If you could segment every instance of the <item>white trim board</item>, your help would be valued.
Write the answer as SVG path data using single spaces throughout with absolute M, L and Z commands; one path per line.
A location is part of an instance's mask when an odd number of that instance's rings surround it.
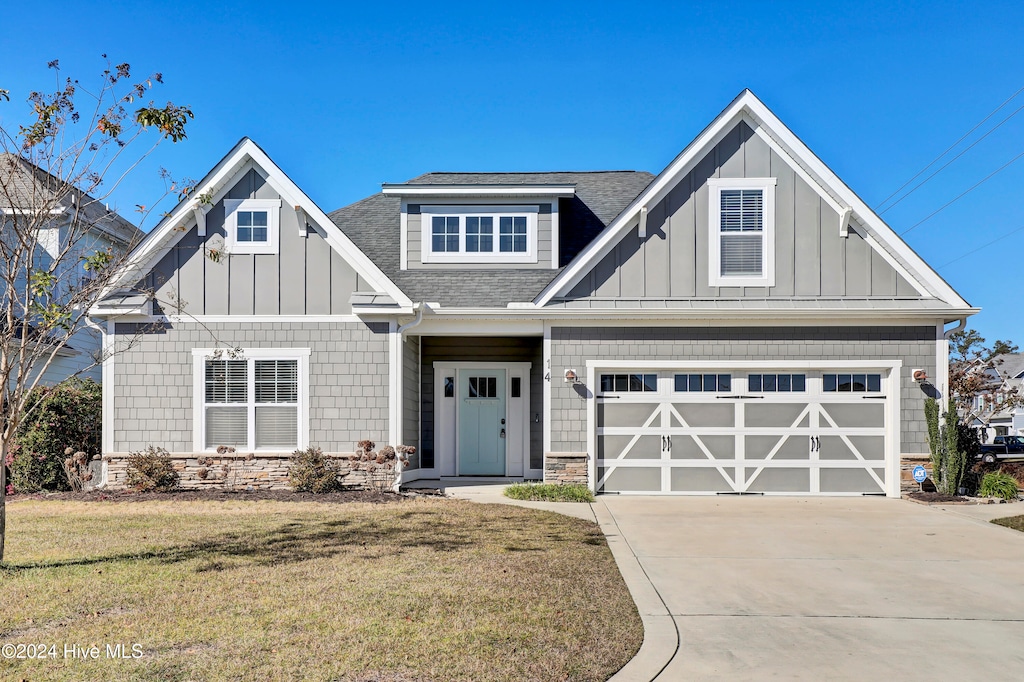
M 929 292 L 940 300 L 957 309 L 970 309 L 969 304 L 958 294 L 927 264 L 749 90 L 745 90 L 668 165 L 632 203 L 537 296 L 535 303 L 539 306 L 547 305 L 556 296 L 567 294 L 623 237 L 639 220 L 640 209 L 653 205 L 668 192 L 741 121 L 747 121 L 757 134 L 768 141 L 776 151 L 782 153 L 801 177 L 810 179 L 821 195 L 839 215 L 842 221 L 847 209 L 852 209 L 852 217 L 878 241 L 873 245 L 884 258 L 886 254 L 903 265 L 899 270 L 910 283 Z

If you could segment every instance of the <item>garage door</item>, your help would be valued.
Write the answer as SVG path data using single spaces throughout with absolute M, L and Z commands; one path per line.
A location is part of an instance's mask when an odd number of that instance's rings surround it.
M 889 433 L 895 416 L 891 412 L 890 369 L 830 369 L 820 370 L 706 369 L 696 368 L 679 370 L 598 370 L 594 420 L 596 427 L 595 487 L 598 492 L 699 494 L 732 493 L 793 494 L 884 494 L 890 491 L 892 452 Z

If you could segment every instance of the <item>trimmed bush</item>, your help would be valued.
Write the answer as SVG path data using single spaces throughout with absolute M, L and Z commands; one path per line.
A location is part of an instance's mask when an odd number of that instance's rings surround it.
M 1016 500 L 1019 494 L 1019 487 L 1015 478 L 1006 473 L 1000 471 L 984 475 L 979 490 L 979 495 L 983 497 L 991 497 L 1000 498 L 1006 500 Z
M 42 490 L 68 490 L 72 488 L 65 470 L 65 461 L 70 454 L 85 453 L 86 459 L 99 454 L 101 447 L 102 417 L 102 394 L 100 385 L 92 380 L 71 379 L 57 385 L 38 387 L 29 393 L 28 406 L 37 405 L 19 426 L 7 463 L 11 472 L 11 483 L 17 492 L 36 492 Z
M 168 452 L 163 448 L 150 445 L 144 452 L 134 452 L 127 458 L 126 475 L 126 481 L 128 486 L 140 491 L 165 490 L 173 489 L 178 486 L 179 476 L 174 467 Z
M 310 447 L 304 450 L 298 450 L 293 453 L 288 470 L 289 482 L 293 490 L 310 492 L 318 494 L 340 491 L 343 487 L 340 478 L 340 463 L 334 459 L 326 456 L 319 447 Z
M 594 502 L 594 496 L 588 487 L 582 484 L 554 484 L 518 483 L 506 487 L 504 494 L 511 499 L 537 501 L 566 502 Z

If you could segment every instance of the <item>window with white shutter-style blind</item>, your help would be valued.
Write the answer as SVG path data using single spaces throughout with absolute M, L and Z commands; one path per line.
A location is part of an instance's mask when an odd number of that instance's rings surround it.
M 709 285 L 714 286 L 774 286 L 773 256 L 774 226 L 774 198 L 775 178 L 756 178 L 724 179 L 714 178 L 709 180 Z
M 308 349 L 273 351 L 259 349 L 251 351 L 256 357 L 230 359 L 202 356 L 202 351 L 193 351 L 200 369 L 197 365 L 197 393 L 203 397 L 201 412 L 197 413 L 197 443 L 207 450 L 226 445 L 240 450 L 289 451 L 302 447 L 304 439 L 303 412 L 308 372 Z

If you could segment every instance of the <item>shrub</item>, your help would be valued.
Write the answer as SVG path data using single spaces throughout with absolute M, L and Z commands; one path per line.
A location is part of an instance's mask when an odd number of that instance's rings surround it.
M 168 452 L 163 448 L 150 445 L 144 451 L 131 453 L 127 459 L 126 478 L 128 486 L 140 491 L 161 490 L 168 490 L 177 487 L 179 478 Z
M 343 486 L 339 477 L 341 464 L 332 458 L 325 456 L 319 447 L 310 447 L 304 450 L 297 450 L 292 455 L 288 470 L 289 482 L 294 491 L 306 491 L 318 494 L 332 492 L 341 490 Z
M 44 386 L 33 389 L 28 396 L 28 406 L 37 405 L 19 425 L 7 463 L 11 471 L 11 482 L 15 490 L 22 492 L 36 492 L 40 490 L 68 490 L 73 487 L 68 474 L 85 471 L 77 464 L 84 464 L 100 452 L 102 424 L 102 394 L 100 385 L 91 380 L 71 379 L 54 386 Z M 85 462 L 76 462 L 75 469 L 67 469 L 66 459 L 70 456 L 81 459 L 77 453 L 85 453 Z
M 985 497 L 994 497 L 1006 500 L 1013 500 L 1017 498 L 1019 494 L 1019 487 L 1015 478 L 1006 473 L 1000 471 L 984 475 L 979 490 L 979 495 Z
M 504 494 L 510 498 L 520 500 L 564 502 L 594 502 L 594 495 L 585 484 L 553 484 L 519 483 L 506 487 Z

